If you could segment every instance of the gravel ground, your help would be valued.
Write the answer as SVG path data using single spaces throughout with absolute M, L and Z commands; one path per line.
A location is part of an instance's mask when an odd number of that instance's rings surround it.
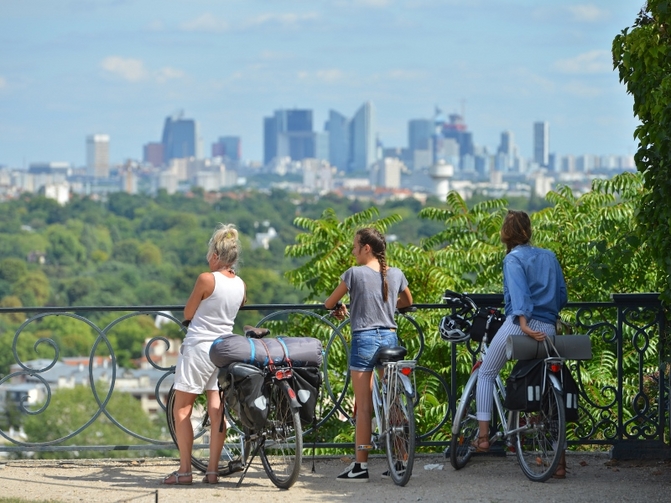
M 316 458 L 316 473 L 311 473 L 312 459 L 305 459 L 299 481 L 288 491 L 279 491 L 267 478 L 257 459 L 240 488 L 236 488 L 237 476 L 222 478 L 219 485 L 211 486 L 200 483 L 201 477 L 195 472 L 193 486 L 167 487 L 159 484 L 162 477 L 177 468 L 177 462 L 172 459 L 125 460 L 11 461 L 0 464 L 0 496 L 23 498 L 30 501 L 77 502 L 150 502 L 173 503 L 223 501 L 242 501 L 247 503 L 339 501 L 430 502 L 572 502 L 642 502 L 651 503 L 671 501 L 671 462 L 609 462 L 608 454 L 568 453 L 568 478 L 540 483 L 530 482 L 522 473 L 514 457 L 475 456 L 466 467 L 458 472 L 440 455 L 422 455 L 417 458 L 412 478 L 406 487 L 400 488 L 379 476 L 386 468 L 384 458 L 372 458 L 370 464 L 371 481 L 367 484 L 337 482 L 334 477 L 352 461 L 347 458 Z

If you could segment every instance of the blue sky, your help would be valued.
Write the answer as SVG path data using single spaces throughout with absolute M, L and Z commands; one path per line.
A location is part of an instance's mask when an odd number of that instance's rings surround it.
M 244 159 L 262 159 L 262 119 L 278 108 L 313 108 L 316 129 L 321 131 L 330 108 L 351 117 L 364 100 L 373 102 L 377 115 L 377 133 L 385 146 L 407 146 L 407 120 L 432 117 L 435 104 L 448 113 L 462 111 L 476 143 L 495 150 L 502 130 L 512 130 L 522 155 L 531 157 L 532 122 L 543 119 L 550 123 L 550 148 L 558 154 L 634 154 L 632 101 L 612 69 L 610 50 L 614 36 L 633 23 L 644 0 L 189 0 L 0 0 L 0 164 L 18 168 L 38 161 L 69 161 L 81 166 L 85 161 L 85 136 L 92 133 L 109 133 L 112 162 L 141 158 L 143 144 L 160 139 L 164 118 L 180 110 L 199 122 L 205 154 L 220 135 L 241 135 Z

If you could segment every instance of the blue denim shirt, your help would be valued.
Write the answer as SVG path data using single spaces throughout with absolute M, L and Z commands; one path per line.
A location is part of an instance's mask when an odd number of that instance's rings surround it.
M 558 317 L 559 312 L 567 302 L 567 290 L 561 267 L 554 253 L 548 250 L 527 245 L 518 245 L 507 254 L 503 261 L 503 281 L 505 312 L 507 316 L 516 316 L 524 315 L 527 321 L 533 319 L 554 324 Z

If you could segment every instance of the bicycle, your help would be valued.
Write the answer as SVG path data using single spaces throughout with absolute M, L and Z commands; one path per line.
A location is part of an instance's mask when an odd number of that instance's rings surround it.
M 415 387 L 414 371 L 417 360 L 404 360 L 408 350 L 401 346 L 379 348 L 372 359 L 377 371 L 372 372 L 372 387 L 373 425 L 371 439 L 371 444 L 357 446 L 357 450 L 381 450 L 383 444 L 386 455 L 389 476 L 397 486 L 405 486 L 411 477 L 414 463 L 416 438 L 414 409 L 415 401 Z M 415 307 L 397 309 L 400 314 L 417 311 Z
M 496 378 L 493 396 L 495 412 L 492 419 L 498 419 L 498 428 L 492 426 L 489 442 L 491 446 L 496 441 L 503 440 L 508 448 L 515 452 L 522 471 L 532 481 L 543 482 L 549 479 L 556 471 L 565 448 L 566 434 L 565 408 L 561 378 L 561 370 L 564 362 L 564 358 L 548 356 L 544 361 L 545 371 L 540 393 L 540 410 L 531 412 L 504 409 L 505 387 L 500 377 Z M 456 470 L 463 468 L 477 449 L 473 444 L 478 437 L 479 427 L 476 415 L 476 394 L 479 369 L 487 353 L 488 339 L 486 334 L 480 346 L 480 357 L 474 365 L 461 397 L 453 422 L 450 449 L 450 462 Z M 441 338 L 454 343 L 468 341 L 473 316 L 477 311 L 477 306 L 469 296 L 447 290 L 444 300 L 456 305 L 455 312 L 441 321 Z
M 243 472 L 237 484 L 239 488 L 255 457 L 259 455 L 265 472 L 269 478 L 278 488 L 288 489 L 295 483 L 299 475 L 302 461 L 303 435 L 299 411 L 301 406 L 290 383 L 294 370 L 289 366 L 276 366 L 271 363 L 260 368 L 245 363 L 237 362 L 219 370 L 219 385 L 228 403 L 227 391 L 235 393 L 235 387 L 228 391 L 225 383 L 238 382 L 250 375 L 261 374 L 263 379 L 263 386 L 267 394 L 267 405 L 268 415 L 262 427 L 258 428 L 245 425 L 240 416 L 240 410 L 235 407 L 225 407 L 226 411 L 225 419 L 228 425 L 227 442 L 222 453 L 219 475 L 228 475 L 238 472 Z M 212 427 L 207 412 L 201 413 L 202 405 L 193 409 L 192 421 L 196 438 L 206 436 Z M 202 471 L 206 471 L 208 459 L 208 446 L 194 443 L 192 458 L 192 465 Z M 177 446 L 172 409 L 175 390 L 171 389 L 166 406 L 168 425 L 172 437 Z M 246 337 L 260 338 L 270 333 L 268 329 L 245 327 Z M 231 443 L 228 439 L 231 434 L 233 435 Z

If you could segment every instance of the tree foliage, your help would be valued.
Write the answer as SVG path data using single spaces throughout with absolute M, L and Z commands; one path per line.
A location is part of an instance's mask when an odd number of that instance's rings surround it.
M 671 300 L 671 114 L 671 0 L 649 0 L 636 19 L 632 28 L 626 28 L 613 39 L 612 50 L 614 67 L 618 70 L 620 81 L 624 83 L 628 92 L 634 99 L 633 110 L 640 123 L 633 135 L 638 141 L 638 149 L 635 155 L 637 168 L 644 176 L 645 186 L 649 189 L 640 202 L 638 216 L 641 227 L 641 235 L 649 244 L 648 250 L 660 265 L 666 276 L 663 293 L 666 301 Z

